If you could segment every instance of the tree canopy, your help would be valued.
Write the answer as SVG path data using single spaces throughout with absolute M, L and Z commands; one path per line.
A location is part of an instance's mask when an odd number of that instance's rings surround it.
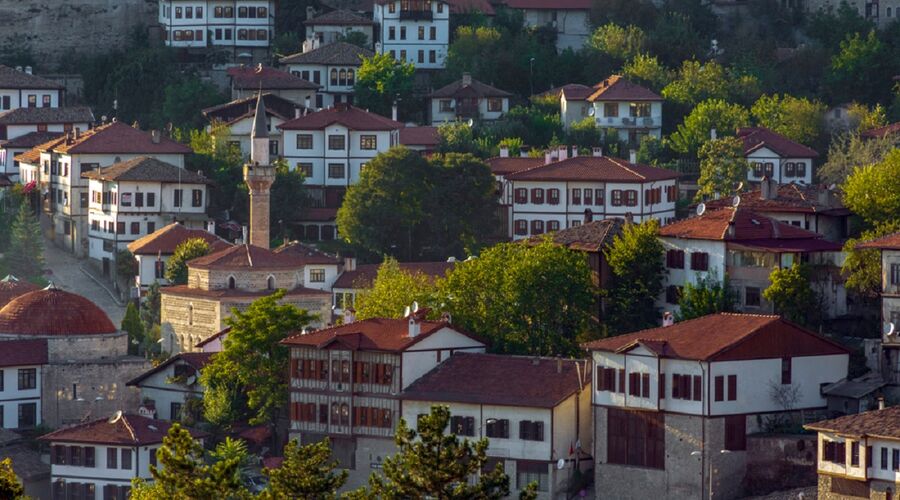
M 12 461 L 9 457 L 0 461 L 0 498 L 12 500 L 17 500 L 24 497 L 24 489 L 19 479 L 13 470 L 12 465 Z
M 411 63 L 398 61 L 389 54 L 376 54 L 369 58 L 364 58 L 358 71 L 354 91 L 354 98 L 357 106 L 384 116 L 391 116 L 392 107 L 395 101 L 406 110 L 413 104 L 408 97 L 412 95 L 415 66 Z
M 840 135 L 832 140 L 827 153 L 827 159 L 817 170 L 817 174 L 820 180 L 827 183 L 843 184 L 853 172 L 855 168 L 880 163 L 894 147 L 896 137 L 866 138 L 854 133 Z
M 604 253 L 611 271 L 608 289 L 608 328 L 610 333 L 621 334 L 658 325 L 659 311 L 655 304 L 663 289 L 662 280 L 665 270 L 663 263 L 664 248 L 658 237 L 659 224 L 657 220 L 651 219 L 640 224 L 626 224 L 621 235 L 615 237 L 612 244 Z
M 298 441 L 293 439 L 288 442 L 282 453 L 284 460 L 278 468 L 262 470 L 269 479 L 268 487 L 261 496 L 264 499 L 302 498 L 312 500 L 323 500 L 337 498 L 337 491 L 346 481 L 348 473 L 344 470 L 338 472 L 334 471 L 338 464 L 332 457 L 329 441 L 327 437 L 319 442 L 301 446 Z
M 686 282 L 681 292 L 678 303 L 679 309 L 676 315 L 678 322 L 720 312 L 728 312 L 733 310 L 738 298 L 730 285 L 727 275 L 721 280 L 711 273 L 706 276 L 698 279 L 696 283 Z
M 696 153 L 704 143 L 710 140 L 710 129 L 716 129 L 718 136 L 733 135 L 738 128 L 751 124 L 748 111 L 738 104 L 732 104 L 720 99 L 714 99 L 701 102 L 688 114 L 683 123 L 678 125 L 676 131 L 669 136 L 668 141 L 674 151 L 690 156 Z
M 811 282 L 811 270 L 807 265 L 796 262 L 791 267 L 774 269 L 770 275 L 771 285 L 763 291 L 763 297 L 773 303 L 776 312 L 788 319 L 799 324 L 810 326 L 817 324 L 821 319 L 821 307 L 819 294 L 813 289 Z
M 206 240 L 199 238 L 190 238 L 177 245 L 172 256 L 166 263 L 165 277 L 172 285 L 182 285 L 187 283 L 188 277 L 187 261 L 206 255 L 210 252 L 210 247 Z
M 9 251 L 6 255 L 6 261 L 12 273 L 24 279 L 31 279 L 42 276 L 44 261 L 44 243 L 39 222 L 33 213 L 30 204 L 26 202 L 21 202 L 18 208 L 18 212 L 12 224 Z
M 897 220 L 900 209 L 900 149 L 893 149 L 882 161 L 874 165 L 861 166 L 855 169 L 843 186 L 844 195 L 842 200 L 845 206 L 861 217 L 871 226 L 876 226 Z
M 817 141 L 822 132 L 822 127 L 826 105 L 818 101 L 786 95 L 773 94 L 760 97 L 751 107 L 751 112 L 758 125 L 768 128 L 793 140 L 802 144 L 811 144 Z
M 379 317 L 386 318 L 400 318 L 406 307 L 417 301 L 423 304 L 431 303 L 436 290 L 435 284 L 432 277 L 419 272 L 410 272 L 401 268 L 395 259 L 388 257 L 379 267 L 377 274 L 371 289 L 359 293 L 356 297 L 355 308 L 357 318 L 362 319 Z
M 725 137 L 717 140 L 711 140 L 702 145 L 699 152 L 700 162 L 700 176 L 698 180 L 699 189 L 697 195 L 697 200 L 708 199 L 715 199 L 735 193 L 740 182 L 746 181 L 749 164 L 744 156 L 742 140 L 734 137 Z

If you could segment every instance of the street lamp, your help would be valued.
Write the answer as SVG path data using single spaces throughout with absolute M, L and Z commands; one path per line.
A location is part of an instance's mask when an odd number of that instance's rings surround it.
M 536 58 L 532 57 L 530 59 L 530 75 L 529 79 L 530 87 L 530 96 L 534 96 L 533 81 L 533 70 L 535 59 Z
M 710 456 L 708 467 L 709 465 L 708 482 L 708 499 L 712 500 L 713 496 L 713 474 L 714 470 L 711 458 Z M 689 454 L 692 456 L 699 456 L 702 460 L 703 455 L 703 451 L 702 450 L 698 451 L 693 451 Z M 731 453 L 731 450 L 722 449 L 718 452 L 723 455 Z

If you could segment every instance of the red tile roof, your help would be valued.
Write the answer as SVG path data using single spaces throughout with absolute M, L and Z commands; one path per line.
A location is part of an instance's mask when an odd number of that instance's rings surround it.
M 873 410 L 857 414 L 848 415 L 828 420 L 821 421 L 805 425 L 804 428 L 810 430 L 837 433 L 845 436 L 861 438 L 865 437 L 882 438 L 894 440 L 900 439 L 900 406 L 893 406 L 880 410 Z
M 864 137 L 871 138 L 882 138 L 891 135 L 896 134 L 900 134 L 900 122 L 896 122 L 885 126 L 864 131 L 860 135 Z
M 704 361 L 730 361 L 773 358 L 849 354 L 848 349 L 833 341 L 775 315 L 738 314 L 734 313 L 718 313 L 676 323 L 672 326 L 648 329 L 587 343 L 583 347 L 589 350 L 612 352 L 623 352 L 641 345 L 654 352 L 660 357 Z
M 215 340 L 227 335 L 230 331 L 231 327 L 229 326 L 212 335 L 201 341 L 196 344 L 194 347 L 201 348 Z
M 625 221 L 619 217 L 609 219 L 597 220 L 557 231 L 551 234 L 552 243 L 563 246 L 573 250 L 588 252 L 598 252 L 612 244 L 614 238 L 622 232 Z M 538 244 L 544 241 L 545 235 L 538 235 L 525 240 L 529 244 Z
M 120 413 L 109 418 L 105 418 L 82 424 L 60 429 L 42 436 L 38 439 L 47 442 L 101 444 L 125 446 L 133 447 L 161 443 L 174 422 L 152 419 L 134 414 Z M 204 438 L 207 433 L 188 429 L 192 436 L 196 439 Z
M 790 183 L 778 185 L 776 197 L 766 199 L 762 197 L 760 188 L 741 193 L 740 207 L 755 211 L 764 212 L 824 213 L 830 215 L 849 215 L 849 210 L 843 207 L 837 192 L 823 185 L 815 184 L 802 184 Z M 707 201 L 705 206 L 709 209 L 729 207 L 733 205 L 733 197 L 725 197 L 717 200 Z
M 306 20 L 302 23 L 308 26 L 313 25 L 343 26 L 350 25 L 355 25 L 366 26 L 375 24 L 372 19 L 363 17 L 347 10 L 334 10 Z
M 233 246 L 230 243 L 203 229 L 189 229 L 176 222 L 165 226 L 148 235 L 140 238 L 128 244 L 127 248 L 135 255 L 173 255 L 177 246 L 188 239 L 201 238 L 211 245 L 211 253 Z
M 513 173 L 530 169 L 544 164 L 544 157 L 537 158 L 516 156 L 510 156 L 508 157 L 494 157 L 487 160 L 486 162 L 494 175 L 507 175 Z
M 505 5 L 513 9 L 532 10 L 589 10 L 591 7 L 591 0 L 504 0 Z
M 94 121 L 94 117 L 89 107 L 42 107 L 38 108 L 24 107 L 0 113 L 0 125 L 23 125 L 46 124 L 75 124 L 84 123 L 89 124 Z
M 400 144 L 408 146 L 437 146 L 440 142 L 440 138 L 437 127 L 431 126 L 408 126 L 400 129 L 399 136 Z
M 248 244 L 231 246 L 198 258 L 188 261 L 188 268 L 207 269 L 278 269 L 303 268 L 303 263 L 298 257 L 288 253 L 277 253 L 271 250 Z
M 621 159 L 607 156 L 578 156 L 537 166 L 527 170 L 523 170 L 506 176 L 507 180 L 532 181 L 584 181 L 607 182 L 646 182 L 673 179 L 677 179 L 681 174 L 671 170 L 639 164 L 634 164 Z
M 48 349 L 46 339 L 36 339 L 32 340 L 9 340 L 0 342 L 0 367 L 22 366 L 33 365 L 42 365 L 48 363 Z
M 814 150 L 806 146 L 793 141 L 782 135 L 763 127 L 749 127 L 738 129 L 736 136 L 743 141 L 745 155 L 764 147 L 769 149 L 783 157 L 810 158 L 818 157 L 818 153 Z
M 465 85 L 462 78 L 436 90 L 429 96 L 432 98 L 458 97 L 509 97 L 513 94 L 497 88 L 474 79 L 468 84 Z
M 321 130 L 334 124 L 338 124 L 353 130 L 374 131 L 388 131 L 401 129 L 405 126 L 401 123 L 347 104 L 339 104 L 283 123 L 278 127 L 284 130 Z
M 159 142 L 153 143 L 152 134 L 120 122 L 113 122 L 80 133 L 77 139 L 66 137 L 56 141 L 51 145 L 37 147 L 45 151 L 52 148 L 56 152 L 72 154 L 191 154 L 192 150 L 187 146 L 165 137 L 160 137 Z
M 28 282 L 19 280 L 13 276 L 7 274 L 6 278 L 0 279 L 0 310 L 8 303 L 15 298 L 29 292 L 40 289 L 38 286 Z
M 561 86 L 552 88 L 537 95 L 540 96 L 548 96 L 559 97 L 564 94 L 569 101 L 578 100 L 584 100 L 592 93 L 593 88 L 589 86 L 581 84 L 568 84 Z
M 254 91 L 283 90 L 312 90 L 319 89 L 320 85 L 310 82 L 288 72 L 261 65 L 256 67 L 246 66 L 232 67 L 227 70 L 227 74 L 231 77 L 233 86 L 237 89 Z
M 234 289 L 218 289 L 206 290 L 198 288 L 193 288 L 185 285 L 163 287 L 160 291 L 164 294 L 186 297 L 191 297 L 213 299 L 241 299 L 265 297 L 274 293 L 271 290 L 249 291 L 236 288 Z M 307 288 L 299 286 L 285 292 L 285 297 L 304 296 L 309 296 L 330 297 L 331 295 L 329 291 Z
M 592 102 L 597 101 L 662 101 L 661 97 L 652 91 L 635 83 L 631 82 L 620 75 L 613 75 L 593 86 L 593 93 L 587 97 L 587 100 Z
M 900 232 L 896 232 L 873 240 L 867 241 L 857 245 L 857 248 L 868 249 L 896 250 L 900 250 Z
M 258 98 L 256 94 L 204 109 L 200 112 L 210 121 L 217 120 L 227 124 L 231 124 L 243 118 L 255 116 L 255 111 Z M 284 120 L 292 119 L 295 115 L 295 110 L 302 109 L 303 107 L 289 100 L 272 93 L 263 93 L 263 100 L 266 113 Z
M 333 288 L 345 288 L 349 289 L 358 288 L 370 288 L 375 280 L 380 264 L 364 264 L 357 266 L 355 270 L 343 272 L 334 283 Z M 433 278 L 443 277 L 455 264 L 451 262 L 437 261 L 435 262 L 417 262 L 399 263 L 400 269 L 413 274 L 418 274 L 420 273 Z
M 196 184 L 212 184 L 211 180 L 203 176 L 201 172 L 190 171 L 152 157 L 141 156 L 115 163 L 109 166 L 95 169 L 82 173 L 83 178 L 98 180 L 119 182 L 123 181 Z
M 409 327 L 407 319 L 370 318 L 305 334 L 299 333 L 290 336 L 281 342 L 283 345 L 323 349 L 335 343 L 352 350 L 369 351 L 401 352 L 446 327 L 483 343 L 483 341 L 467 333 L 460 331 L 445 321 L 420 321 L 420 333 L 414 337 L 409 336 Z
M 330 65 L 361 66 L 363 58 L 370 58 L 375 54 L 372 51 L 347 42 L 338 41 L 324 45 L 310 51 L 292 54 L 284 57 L 278 61 L 282 64 L 309 64 Z
M 338 265 L 343 261 L 336 256 L 324 252 L 313 247 L 296 241 L 292 241 L 279 247 L 274 250 L 275 253 L 289 255 L 295 257 L 297 262 L 303 265 L 319 264 L 320 265 Z
M 15 69 L 11 67 L 0 65 L 0 89 L 16 89 L 55 90 L 64 90 L 65 87 L 60 83 L 21 71 Z
M 0 147 L 7 149 L 14 149 L 33 148 L 38 145 L 60 138 L 64 134 L 61 132 L 39 132 L 31 132 L 7 141 L 0 141 Z
M 400 396 L 405 400 L 470 403 L 507 406 L 552 408 L 579 392 L 583 386 L 590 384 L 589 362 L 578 360 L 470 353 L 456 353 L 411 384 Z
M 145 372 L 133 379 L 127 382 L 125 386 L 136 386 L 149 377 L 165 369 L 169 366 L 180 361 L 188 365 L 198 372 L 202 370 L 205 366 L 211 362 L 211 356 L 216 353 L 198 352 L 184 352 L 172 356 L 153 368 Z
M 742 207 L 728 207 L 719 209 L 707 210 L 701 215 L 674 222 L 660 228 L 659 235 L 665 237 L 727 241 L 746 241 L 801 239 L 820 239 L 821 235 L 759 214 Z M 733 228 L 733 234 L 729 234 L 729 227 Z
M 87 298 L 58 289 L 51 284 L 48 288 L 30 292 L 13 299 L 0 310 L 0 334 L 66 336 L 108 334 L 115 333 L 117 329 L 102 310 Z

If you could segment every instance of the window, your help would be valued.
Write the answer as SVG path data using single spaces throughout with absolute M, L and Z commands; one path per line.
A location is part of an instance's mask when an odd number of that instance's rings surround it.
M 608 412 L 607 433 L 607 457 L 609 463 L 664 469 L 665 435 L 665 418 L 663 413 L 655 412 L 639 412 L 610 408 Z
M 202 207 L 203 203 L 203 193 L 201 189 L 192 189 L 192 207 Z
M 27 428 L 34 427 L 36 424 L 37 413 L 36 408 L 36 403 L 24 403 L 18 405 L 18 428 Z
M 35 95 L 28 95 L 27 98 L 27 107 L 31 108 L 35 108 L 37 105 L 37 96 Z
M 241 18 L 247 18 L 248 16 L 248 8 L 245 6 L 241 7 L 238 7 L 238 17 Z
M 554 232 L 559 230 L 560 229 L 560 225 L 559 221 L 553 220 L 551 220 L 547 222 L 547 231 L 550 232 Z
M 560 194 L 559 189 L 553 188 L 547 190 L 547 200 L 548 204 L 555 205 L 559 204 L 559 196 Z
M 486 428 L 485 432 L 487 437 L 492 438 L 498 438 L 509 439 L 509 420 L 505 419 L 488 419 L 486 422 Z
M 403 61 L 407 61 L 407 53 L 405 49 L 401 49 L 399 53 L 399 60 Z
M 42 98 L 42 106 L 45 107 L 50 107 L 51 105 L 51 96 L 49 95 L 43 95 Z
M 154 261 L 154 276 L 157 280 L 164 279 L 165 273 L 165 261 L 161 260 Z
M 449 99 L 443 99 L 439 101 L 440 109 L 441 112 L 453 112 L 454 110 L 453 101 Z
M 516 475 L 517 487 L 521 489 L 533 482 L 537 484 L 537 490 L 543 492 L 549 492 L 549 475 L 546 463 L 540 462 L 516 461 Z
M 795 164 L 796 172 L 796 177 L 805 177 L 806 175 L 806 164 L 803 162 L 799 162 Z
M 694 378 L 690 375 L 673 374 L 672 379 L 672 393 L 671 398 L 676 399 L 689 400 L 696 399 L 692 397 L 692 389 L 700 389 L 696 382 L 692 382 Z M 693 376 L 698 378 L 700 376 Z M 700 397 L 698 395 L 694 397 Z
M 110 447 L 111 448 L 107 448 L 107 459 L 106 463 L 107 465 L 107 469 L 116 469 L 117 467 L 118 449 Z
M 587 189 L 584 189 L 584 204 L 587 205 L 592 205 L 593 203 L 593 191 L 590 189 L 585 188 Z
M 618 113 L 619 109 L 618 103 L 604 103 L 603 106 L 604 113 L 603 113 L 605 117 L 618 117 Z
M 345 135 L 328 135 L 328 150 L 345 150 Z
M 436 27 L 432 26 L 430 27 L 429 28 L 429 39 L 432 40 L 436 40 Z M 434 51 L 431 52 L 434 53 Z
M 851 467 L 858 467 L 860 462 L 860 448 L 863 446 L 858 442 L 851 445 Z
M 395 27 L 392 26 L 388 28 L 388 39 L 391 40 L 395 40 L 396 38 L 396 31 Z
M 770 162 L 764 163 L 765 175 L 771 179 L 774 175 L 774 164 Z
M 267 289 L 270 290 L 275 290 L 276 287 L 275 280 L 274 276 L 269 276 L 267 279 Z
M 629 107 L 630 117 L 649 117 L 651 114 L 651 107 L 650 103 L 630 103 Z
M 528 235 L 528 222 L 525 220 L 519 219 L 515 221 L 515 235 Z
M 487 102 L 487 106 L 488 112 L 502 112 L 503 108 L 503 102 L 502 98 L 488 98 Z
M 708 253 L 704 252 L 691 252 L 691 270 L 708 271 L 709 257 Z
M 132 454 L 130 449 L 124 448 L 121 451 L 121 468 L 124 470 L 131 470 L 132 466 Z
M 463 436 L 474 436 L 475 432 L 475 427 L 474 425 L 475 421 L 474 417 L 451 416 L 450 429 L 451 433 Z
M 516 188 L 514 191 L 514 200 L 516 204 L 524 204 L 528 202 L 528 190 L 525 188 Z
M 746 450 L 746 417 L 742 415 L 725 416 L 725 426 L 724 449 L 731 451 L 742 451 Z
M 794 177 L 795 175 L 795 163 L 791 162 L 786 162 L 785 165 L 785 177 Z
M 533 188 L 531 191 L 531 204 L 544 204 L 544 189 L 540 188 Z
M 682 250 L 669 249 L 666 253 L 666 264 L 667 268 L 676 269 L 684 269 L 685 257 L 685 252 Z M 693 260 L 693 254 L 692 256 L 692 262 Z
M 728 401 L 737 401 L 737 375 L 727 375 L 727 397 Z
M 313 176 L 313 167 L 312 163 L 297 163 L 297 170 L 299 170 L 305 178 L 309 178 Z
M 601 391 L 616 392 L 616 374 L 617 370 L 614 368 L 604 368 L 602 367 L 597 369 L 597 391 Z
M 392 2 L 388 4 L 388 12 L 391 13 L 395 13 L 396 11 L 396 2 Z
M 885 447 L 881 447 L 880 456 L 880 465 L 882 470 L 888 470 L 888 449 Z M 823 460 L 825 455 L 823 449 Z
M 533 220 L 531 224 L 531 233 L 535 235 L 544 234 L 544 226 L 543 221 L 539 220 Z
M 328 168 L 328 177 L 333 179 L 337 178 L 342 180 L 344 177 L 344 165 L 340 163 L 329 163 Z
M 321 283 L 325 282 L 325 269 L 310 269 L 310 282 L 317 283 Z
M 827 441 L 823 441 L 822 454 L 822 460 L 843 465 L 846 463 L 846 442 Z M 887 458 L 886 457 L 883 453 L 883 458 Z
M 116 234 L 124 235 L 125 233 L 125 222 L 117 222 L 116 225 Z
M 745 287 L 745 306 L 752 307 L 760 307 L 761 303 L 761 293 L 760 288 L 756 287 Z
M 181 189 L 175 189 L 173 193 L 173 206 L 176 207 L 181 207 L 183 202 L 183 190 Z
M 373 150 L 377 149 L 377 135 L 360 135 L 360 149 L 365 150 Z
M 147 222 L 147 234 L 152 234 L 154 231 L 155 233 L 155 222 Z
M 437 5 L 437 13 L 443 13 L 444 7 L 443 3 L 442 2 L 438 2 Z
M 595 205 L 600 206 L 604 205 L 605 201 L 605 191 L 602 189 L 595 189 L 594 192 L 594 197 Z
M 724 376 L 719 375 L 714 377 L 714 400 L 718 402 L 724 400 Z
M 519 439 L 534 441 L 544 441 L 544 423 L 540 421 L 533 421 L 523 420 L 519 422 Z
M 400 30 L 400 40 L 406 40 L 406 27 L 401 25 Z M 405 59 L 405 55 L 402 55 L 401 58 Z M 402 54 L 406 51 L 401 51 L 401 55 Z
M 425 38 L 425 27 L 423 26 L 419 26 L 418 29 L 418 39 L 420 40 L 424 40 Z
M 18 370 L 18 390 L 28 390 L 37 388 L 36 381 L 36 376 L 37 372 L 35 368 L 24 368 Z
M 189 7 L 185 7 L 185 18 L 190 19 L 194 18 L 193 17 L 193 7 L 187 6 Z
M 791 358 L 782 358 L 781 363 L 781 385 L 787 385 L 791 384 L 792 373 Z
M 900 285 L 900 264 L 896 263 L 890 264 L 890 285 Z
M 581 203 L 581 194 L 582 192 L 580 188 L 573 188 L 572 191 L 572 200 L 571 204 L 574 205 L 580 205 Z
M 140 233 L 140 222 L 132 222 L 130 225 L 130 234 L 134 235 Z
M 670 285 L 666 287 L 666 302 L 669 304 L 679 304 L 682 292 L 682 287 L 674 285 Z

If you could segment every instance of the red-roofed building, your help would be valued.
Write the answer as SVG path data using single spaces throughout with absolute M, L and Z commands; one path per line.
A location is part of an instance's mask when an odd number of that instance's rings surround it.
M 226 144 L 238 146 L 245 157 L 249 159 L 252 128 L 255 116 L 255 109 L 257 102 L 257 95 L 249 94 L 248 96 L 202 110 L 203 116 L 211 122 L 206 131 L 223 134 Z M 283 155 L 283 143 L 280 129 L 276 128 L 282 123 L 300 115 L 304 111 L 306 103 L 298 103 L 272 93 L 263 93 L 263 99 L 269 138 L 269 152 L 271 157 L 279 157 Z M 225 127 L 224 131 L 217 127 L 221 126 Z
M 435 126 L 449 122 L 472 119 L 480 121 L 493 121 L 498 119 L 509 110 L 509 99 L 513 94 L 476 80 L 468 73 L 463 73 L 461 79 L 438 89 L 430 94 L 430 103 L 429 107 L 431 124 Z
M 860 133 L 861 136 L 869 139 L 876 138 L 894 137 L 896 141 L 900 141 L 900 122 L 896 122 L 885 126 L 867 130 Z
M 630 81 L 619 75 L 613 75 L 592 86 L 590 95 L 585 98 L 584 102 L 593 109 L 593 117 L 598 128 L 602 131 L 615 129 L 619 141 L 626 142 L 632 147 L 637 148 L 644 137 L 649 136 L 661 138 L 662 112 L 662 98 L 653 91 Z M 567 106 L 571 105 L 573 109 L 568 112 L 573 120 L 585 112 L 582 102 L 576 96 L 582 96 L 579 91 L 571 99 L 567 96 L 560 97 L 566 99 Z
M 128 250 L 133 254 L 138 262 L 138 274 L 135 279 L 138 287 L 145 288 L 157 281 L 161 286 L 170 284 L 165 277 L 166 262 L 173 255 L 177 246 L 188 239 L 200 238 L 206 241 L 210 246 L 210 250 L 214 252 L 232 245 L 228 242 L 205 229 L 194 229 L 188 228 L 181 224 L 174 222 L 132 242 L 127 245 Z
M 595 438 L 595 481 L 609 498 L 644 499 L 647 491 L 666 491 L 666 485 L 678 484 L 678 492 L 666 498 L 705 498 L 710 489 L 716 493 L 712 498 L 739 498 L 747 461 L 747 435 L 760 431 L 780 418 L 800 418 L 800 412 L 827 408 L 827 401 L 820 391 L 821 386 L 847 377 L 850 350 L 840 344 L 777 316 L 720 313 L 591 342 L 583 346 L 592 353 L 594 378 L 592 392 Z
M 381 264 L 366 264 L 358 265 L 355 258 L 346 258 L 340 274 L 331 286 L 333 295 L 334 313 L 339 316 L 344 314 L 344 309 L 352 309 L 357 295 L 363 291 L 371 289 Z M 434 262 L 403 262 L 398 264 L 401 270 L 413 274 L 421 274 L 431 279 L 443 278 L 456 263 L 453 261 L 438 261 Z
M 437 127 L 431 126 L 408 126 L 400 129 L 399 138 L 400 144 L 412 150 L 418 151 L 424 155 L 428 155 L 436 150 L 440 142 L 440 138 Z
M 306 39 L 303 44 L 304 48 L 303 52 L 335 43 L 342 43 L 343 38 L 351 33 L 361 33 L 366 36 L 366 44 L 370 49 L 374 44 L 373 27 L 374 23 L 371 16 L 364 17 L 348 10 L 340 9 L 319 14 L 305 20 L 303 24 L 306 28 Z
M 781 183 L 792 183 L 811 184 L 813 177 L 813 160 L 819 156 L 815 150 L 791 140 L 784 136 L 764 127 L 750 127 L 738 129 L 737 137 L 743 141 L 744 154 L 751 167 L 748 173 L 748 180 L 752 182 L 759 182 L 764 178 Z
M 357 72 L 364 58 L 373 57 L 374 51 L 343 41 L 336 41 L 329 43 L 320 42 L 316 37 L 303 42 L 303 52 L 289 55 L 280 59 L 280 63 L 293 74 L 321 85 L 315 96 L 314 109 L 328 108 L 341 103 L 352 104 Z M 368 27 L 356 26 L 347 29 L 354 31 L 358 28 L 367 29 L 371 37 L 371 21 Z
M 592 155 L 579 156 L 576 148 L 572 147 L 571 156 L 567 145 L 548 151 L 543 159 L 500 157 L 487 160 L 495 174 L 501 174 L 501 205 L 507 215 L 509 236 L 516 240 L 564 229 L 597 219 L 610 218 L 630 218 L 637 223 L 652 218 L 664 224 L 674 219 L 678 172 L 602 155 L 600 148 L 595 148 Z
M 552 28 L 556 33 L 556 47 L 559 52 L 569 48 L 575 51 L 582 49 L 590 34 L 591 22 L 589 16 L 591 8 L 591 0 L 502 0 L 501 4 L 508 8 L 523 12 L 525 27 L 539 28 L 543 27 Z
M 476 12 L 493 15 L 493 9 L 487 0 L 437 0 L 433 1 L 375 0 L 373 7 L 373 17 L 378 44 L 375 50 L 382 54 L 388 54 L 396 60 L 414 64 L 419 70 L 436 70 L 444 68 L 449 42 L 451 13 Z
M 158 20 L 165 45 L 203 54 L 209 51 L 225 51 L 237 58 L 256 61 L 267 60 L 268 49 L 275 34 L 274 23 L 278 2 L 271 0 L 237 0 L 227 3 L 202 4 L 188 0 L 168 0 L 160 2 Z
M 320 88 L 318 84 L 308 81 L 292 73 L 259 64 L 255 66 L 239 66 L 230 68 L 226 71 L 231 79 L 232 99 L 236 100 L 255 97 L 260 91 L 278 96 L 294 103 L 299 106 L 306 106 L 313 101 L 316 91 Z
M 839 270 L 842 259 L 841 244 L 825 240 L 821 235 L 738 206 L 705 210 L 702 214 L 667 225 L 660 229 L 659 236 L 666 250 L 664 257 L 667 272 L 664 278 L 665 292 L 659 304 L 669 310 L 676 309 L 681 289 L 687 283 L 695 284 L 704 279 L 721 280 L 727 277 L 738 298 L 738 309 L 747 312 L 771 313 L 774 306 L 761 295 L 770 284 L 769 276 L 774 268 L 789 268 L 796 262 L 815 264 L 817 268 L 813 276 L 814 286 L 818 286 L 825 302 L 825 312 L 830 318 L 847 312 L 846 293 Z
M 364 484 L 371 472 L 379 467 L 384 458 L 396 452 L 393 437 L 395 428 L 401 416 L 401 392 L 431 369 L 450 358 L 454 352 L 484 352 L 485 346 L 483 341 L 454 327 L 449 321 L 428 321 L 423 319 L 428 310 L 422 309 L 403 319 L 371 318 L 309 333 L 296 333 L 281 342 L 291 350 L 289 397 L 290 405 L 290 435 L 304 443 L 318 442 L 325 437 L 330 438 L 334 456 L 350 474 L 346 487 L 351 488 Z
M 10 340 L 0 343 L 0 386 L 5 388 L 0 394 L 0 429 L 29 429 L 42 423 L 42 404 L 43 372 L 48 362 L 47 339 L 24 339 L 22 340 Z
M 881 371 L 883 378 L 892 383 L 900 383 L 900 325 L 900 231 L 859 244 L 857 249 L 881 251 L 881 317 L 883 328 L 883 333 L 893 330 L 892 334 L 882 336 Z
M 184 352 L 172 356 L 162 363 L 127 382 L 127 386 L 137 387 L 141 394 L 141 414 L 166 421 L 181 421 L 190 401 L 202 399 L 205 388 L 199 383 L 199 377 L 202 370 L 211 360 L 213 353 L 203 352 Z

